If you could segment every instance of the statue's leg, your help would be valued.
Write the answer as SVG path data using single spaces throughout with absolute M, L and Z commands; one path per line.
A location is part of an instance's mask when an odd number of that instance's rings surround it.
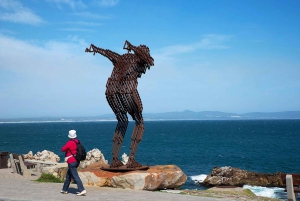
M 123 107 L 120 100 L 120 94 L 113 94 L 115 95 L 106 96 L 108 102 L 116 116 L 118 122 L 113 138 L 113 143 L 112 158 L 110 163 L 110 167 L 113 168 L 118 167 L 123 165 L 123 164 L 118 158 L 122 144 L 126 131 L 128 124 L 128 118 L 126 114 L 126 112 Z
M 132 94 L 128 94 L 127 97 L 128 102 L 130 106 L 129 114 L 130 114 L 135 121 L 135 124 L 134 129 L 132 133 L 129 159 L 128 158 L 127 168 L 132 168 L 141 167 L 142 165 L 138 163 L 135 159 L 136 152 L 137 150 L 138 144 L 142 139 L 142 138 L 144 131 L 144 123 L 142 115 L 142 105 L 141 100 L 137 91 L 136 89 Z

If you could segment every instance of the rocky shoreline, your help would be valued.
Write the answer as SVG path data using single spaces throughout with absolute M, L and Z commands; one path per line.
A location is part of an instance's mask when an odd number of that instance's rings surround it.
M 174 189 L 179 189 L 186 182 L 187 177 L 181 169 L 174 165 L 153 166 L 147 171 L 132 171 L 125 173 L 113 173 L 101 170 L 99 169 L 104 166 L 108 166 L 108 163 L 104 156 L 99 149 L 93 149 L 87 153 L 87 159 L 81 162 L 79 170 L 79 174 L 84 184 L 90 186 L 125 188 L 140 190 L 147 190 L 151 191 L 160 190 L 173 189 L 172 192 L 175 192 Z M 208 197 L 231 198 L 239 200 L 278 200 L 276 199 L 255 196 L 250 190 L 241 188 L 245 184 L 249 185 L 271 187 L 272 186 L 282 187 L 283 185 L 280 177 L 280 173 L 269 174 L 250 172 L 236 168 L 230 167 L 215 167 L 211 172 L 199 185 L 210 187 L 208 190 L 179 190 L 178 193 L 191 195 Z M 67 163 L 61 162 L 59 156 L 50 151 L 45 150 L 34 154 L 31 152 L 24 154 L 24 159 L 37 164 L 35 171 L 50 174 L 58 178 L 64 179 L 67 169 Z M 123 164 L 126 164 L 128 158 L 126 154 L 123 154 L 122 159 Z
M 245 185 L 259 186 L 270 187 L 283 187 L 284 185 L 281 178 L 281 173 L 277 172 L 273 174 L 265 173 L 250 172 L 236 168 L 235 168 L 229 166 L 225 167 L 215 167 L 211 172 L 201 184 L 205 186 L 237 186 L 241 187 Z
M 108 167 L 108 163 L 104 156 L 99 149 L 93 149 L 87 152 L 86 160 L 82 161 L 79 166 L 78 173 L 84 185 L 92 186 L 105 187 L 126 188 L 138 190 L 146 190 L 153 191 L 163 189 L 175 189 L 185 184 L 187 177 L 181 169 L 174 165 L 164 165 L 152 166 L 147 170 L 122 171 L 112 172 L 101 170 L 101 167 Z M 23 154 L 25 161 L 37 164 L 33 171 L 50 174 L 57 178 L 64 180 L 68 167 L 67 162 L 60 163 L 60 158 L 51 151 L 46 150 L 33 154 L 31 151 L 27 154 Z M 127 154 L 122 154 L 122 163 L 126 165 L 128 158 Z M 10 166 L 10 160 L 8 160 L 8 166 Z

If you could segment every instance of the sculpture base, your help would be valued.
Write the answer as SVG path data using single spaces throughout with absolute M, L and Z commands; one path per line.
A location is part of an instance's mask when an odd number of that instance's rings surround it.
M 148 170 L 150 166 L 145 166 L 133 168 L 128 168 L 124 165 L 125 166 L 115 167 L 117 168 L 105 167 L 103 166 L 99 169 L 112 172 L 125 172 L 129 171 L 142 170 Z
M 147 167 L 147 170 L 136 170 L 121 172 L 120 169 L 113 169 L 113 171 L 106 171 L 101 168 L 109 168 L 109 165 L 101 163 L 95 163 L 90 165 L 86 168 L 79 170 L 78 173 L 84 185 L 104 187 L 110 187 L 126 189 L 126 188 L 138 190 L 147 190 L 154 191 L 152 190 L 170 189 L 174 189 L 179 187 L 183 185 L 186 181 L 187 177 L 180 168 L 174 165 L 159 165 Z

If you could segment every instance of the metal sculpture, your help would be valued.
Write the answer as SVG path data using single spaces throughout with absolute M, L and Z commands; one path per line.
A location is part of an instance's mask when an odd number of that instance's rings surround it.
M 108 80 L 106 86 L 106 93 L 105 91 L 106 98 L 118 121 L 113 138 L 113 143 L 112 158 L 110 164 L 110 168 L 118 168 L 124 165 L 118 158 L 121 147 L 128 125 L 128 120 L 127 113 L 129 113 L 135 122 L 134 129 L 132 133 L 129 159 L 126 168 L 134 169 L 143 166 L 135 160 L 135 157 L 138 145 L 142 138 L 144 130 L 144 122 L 142 114 L 143 106 L 137 88 L 138 83 L 136 78 L 140 78 L 142 74 L 145 74 L 146 70 L 153 66 L 154 66 L 154 61 L 150 54 L 150 51 L 148 47 L 144 45 L 135 46 L 126 40 L 123 49 L 129 50 L 126 54 L 121 55 L 108 49 L 103 49 L 91 44 L 89 48 L 86 48 L 85 52 L 92 52 L 94 55 L 98 53 L 108 58 L 113 63 L 114 67 L 111 76 Z M 129 52 L 133 51 L 133 53 Z

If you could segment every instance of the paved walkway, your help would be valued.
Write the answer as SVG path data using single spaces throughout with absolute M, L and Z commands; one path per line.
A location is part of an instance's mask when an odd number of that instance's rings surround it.
M 118 201 L 147 201 L 151 200 L 172 201 L 178 201 L 182 200 L 193 201 L 230 201 L 225 199 L 202 197 L 186 195 L 177 194 L 157 191 L 157 192 L 112 188 L 99 187 L 85 186 L 87 192 L 87 196 L 76 196 L 77 188 L 76 184 L 71 184 L 69 190 L 69 194 L 61 194 L 60 191 L 62 187 L 63 183 L 43 183 L 33 182 L 40 176 L 38 175 L 28 177 L 24 177 L 17 174 L 13 174 L 10 168 L 6 169 L 0 169 L 0 201 L 22 200 L 23 201 L 49 201 L 80 200 L 93 201 L 97 200 Z

